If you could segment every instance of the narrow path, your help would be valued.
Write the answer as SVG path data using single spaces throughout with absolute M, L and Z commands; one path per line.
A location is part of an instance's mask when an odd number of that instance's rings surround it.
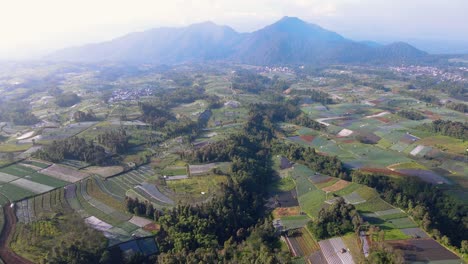
M 26 259 L 20 256 L 15 254 L 9 247 L 10 237 L 11 232 L 15 229 L 17 219 L 13 207 L 12 209 L 8 203 L 3 208 L 5 219 L 5 223 L 0 235 L 0 258 L 7 264 L 34 264 Z

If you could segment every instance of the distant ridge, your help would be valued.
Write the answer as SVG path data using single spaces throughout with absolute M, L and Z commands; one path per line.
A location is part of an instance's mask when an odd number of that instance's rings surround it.
M 406 43 L 399 42 L 387 45 L 381 45 L 372 41 L 358 42 L 347 39 L 336 33 L 294 17 L 285 17 L 277 22 L 251 33 L 239 33 L 227 26 L 222 26 L 209 22 L 194 24 L 186 27 L 176 28 L 164 27 L 130 34 L 105 42 L 64 49 L 48 55 L 44 59 L 58 61 L 95 62 L 111 61 L 122 62 L 164 64 L 173 64 L 191 62 L 227 61 L 257 65 L 278 64 L 347 63 L 400 63 L 417 61 L 429 55 Z

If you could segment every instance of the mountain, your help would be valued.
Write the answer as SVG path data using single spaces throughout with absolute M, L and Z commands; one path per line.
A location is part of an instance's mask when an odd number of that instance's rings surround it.
M 141 62 L 150 63 L 169 64 L 183 62 L 212 60 L 222 58 L 227 54 L 232 53 L 232 48 L 239 40 L 241 35 L 228 26 L 219 26 L 211 22 L 205 22 L 203 23 L 195 24 L 182 28 L 159 28 L 137 33 L 132 33 L 122 37 L 106 42 L 87 45 L 80 47 L 64 49 L 48 56 L 47 59 L 58 60 L 87 62 L 110 61 Z
M 373 63 L 390 62 L 394 63 L 409 62 L 424 58 L 428 54 L 405 43 L 395 43 L 388 45 L 376 45 L 372 42 L 355 42 L 338 34 L 294 17 L 285 17 L 275 23 L 252 33 L 239 33 L 226 26 L 219 26 L 209 21 L 180 28 L 160 28 L 134 33 L 106 42 L 65 49 L 51 54 L 44 59 L 50 60 L 88 62 L 115 61 L 139 63 L 172 64 L 190 62 L 228 61 L 258 65 L 275 64 L 345 63 Z

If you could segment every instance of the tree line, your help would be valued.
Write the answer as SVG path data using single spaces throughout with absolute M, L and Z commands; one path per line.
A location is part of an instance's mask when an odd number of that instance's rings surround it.
M 190 263 L 197 263 L 201 261 L 215 262 L 214 260 L 226 263 L 250 263 L 254 262 L 285 263 L 288 258 L 288 254 L 280 251 L 277 247 L 278 239 L 270 222 L 265 219 L 264 203 L 267 193 L 267 186 L 272 175 L 270 150 L 271 142 L 274 137 L 274 129 L 272 123 L 264 112 L 251 111 L 247 122 L 240 133 L 233 135 L 224 142 L 231 147 L 227 150 L 218 149 L 205 159 L 216 160 L 232 161 L 232 169 L 227 183 L 221 185 L 222 194 L 207 203 L 195 206 L 181 205 L 170 209 L 164 210 L 158 218 L 161 228 L 156 238 L 162 254 L 158 257 L 161 263 L 177 263 L 181 260 Z M 144 209 L 133 209 L 142 213 Z
M 467 243 L 468 231 L 466 224 L 468 221 L 468 208 L 460 201 L 446 194 L 438 187 L 428 183 L 423 182 L 415 177 L 407 177 L 403 179 L 374 174 L 365 174 L 355 170 L 352 174 L 352 181 L 361 184 L 374 188 L 379 192 L 384 200 L 397 207 L 405 209 L 413 218 L 421 226 L 444 244 L 448 246 L 451 245 L 460 248 L 462 244 Z
M 444 120 L 434 120 L 432 123 L 428 124 L 424 124 L 420 126 L 421 129 L 434 133 L 452 137 L 464 140 L 468 140 L 468 125 L 466 122 L 464 123 L 456 121 Z
M 57 140 L 53 141 L 50 145 L 45 146 L 41 149 L 33 153 L 33 157 L 44 160 L 57 163 L 62 161 L 65 159 L 73 159 L 83 161 L 95 165 L 104 165 L 108 163 L 108 157 L 103 147 L 95 144 L 94 145 L 93 141 L 88 141 L 83 138 L 76 137 L 72 137 L 64 140 Z
M 397 115 L 398 115 L 405 118 L 412 120 L 421 120 L 425 119 L 425 116 L 419 112 L 412 110 L 408 110 L 404 109 L 404 110 L 397 111 Z

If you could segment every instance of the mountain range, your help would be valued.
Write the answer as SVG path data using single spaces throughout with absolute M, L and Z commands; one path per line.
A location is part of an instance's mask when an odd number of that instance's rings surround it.
M 400 42 L 384 45 L 370 41 L 358 42 L 346 38 L 336 33 L 294 17 L 285 17 L 277 22 L 251 33 L 239 33 L 227 26 L 222 26 L 209 22 L 194 24 L 186 27 L 176 28 L 164 27 L 133 33 L 105 42 L 64 49 L 48 55 L 44 59 L 57 61 L 96 62 L 110 61 L 115 62 L 171 64 L 199 62 L 225 61 L 257 65 L 292 64 L 362 63 L 408 63 L 420 60 L 428 56 L 428 54 L 406 43 Z

